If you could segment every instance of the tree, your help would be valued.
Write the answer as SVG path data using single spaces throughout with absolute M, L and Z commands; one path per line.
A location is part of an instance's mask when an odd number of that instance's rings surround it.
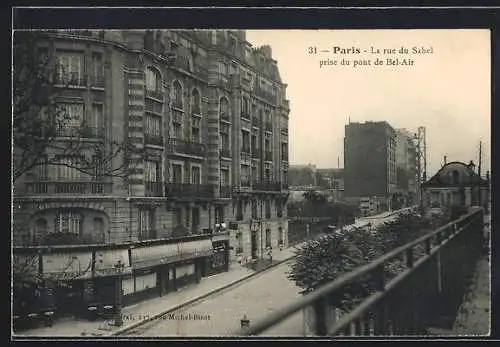
M 296 251 L 296 257 L 289 276 L 305 293 L 315 290 L 321 286 L 338 278 L 360 266 L 370 262 L 384 254 L 417 238 L 428 232 L 431 226 L 430 221 L 416 214 L 402 215 L 396 219 L 378 226 L 373 230 L 369 227 L 355 228 L 348 231 L 342 230 L 326 235 L 317 240 L 307 242 L 304 246 Z M 375 289 L 371 278 L 367 277 L 347 286 L 334 297 L 329 298 L 329 302 L 335 307 L 347 310 L 371 293 Z M 403 259 L 394 259 L 387 264 L 387 273 L 389 279 L 402 271 L 405 266 Z M 417 257 L 424 252 L 423 248 L 417 248 L 416 253 Z
M 37 166 L 44 165 L 59 165 L 72 167 L 85 174 L 96 176 L 111 176 L 128 177 L 129 160 L 113 160 L 123 154 L 128 155 L 135 153 L 144 155 L 143 151 L 138 148 L 127 140 L 117 142 L 108 140 L 105 144 L 85 141 L 88 129 L 85 118 L 77 127 L 68 111 L 61 107 L 57 101 L 61 91 L 71 83 L 75 77 L 65 71 L 50 55 L 39 48 L 40 42 L 50 42 L 50 36 L 43 32 L 29 31 L 15 31 L 13 45 L 13 143 L 14 150 L 12 175 L 14 183 L 21 176 Z M 58 157 L 46 157 L 48 149 L 61 156 L 77 158 L 71 161 L 63 161 Z M 65 136 L 65 141 L 60 141 L 61 133 Z

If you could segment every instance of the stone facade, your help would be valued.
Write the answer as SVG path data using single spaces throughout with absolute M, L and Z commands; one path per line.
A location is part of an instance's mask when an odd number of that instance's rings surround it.
M 240 248 L 235 231 L 231 231 L 231 245 L 234 254 L 242 248 L 243 256 L 251 255 L 250 200 L 270 200 L 271 215 L 262 219 L 264 230 L 270 229 L 272 247 L 277 247 L 280 241 L 286 244 L 287 237 L 286 202 L 288 195 L 288 102 L 285 91 L 286 85 L 280 79 L 276 61 L 272 57 L 270 47 L 252 48 L 242 31 L 206 30 L 177 31 L 109 30 L 80 32 L 54 31 L 47 33 L 49 40 L 39 43 L 53 61 L 60 61 L 64 55 L 71 74 L 77 74 L 83 82 L 76 85 L 61 86 L 58 102 L 83 104 L 81 117 L 101 135 L 82 139 L 110 153 L 115 145 L 127 142 L 134 146 L 135 151 L 123 151 L 106 164 L 110 167 L 118 167 L 127 163 L 121 173 L 97 179 L 89 175 L 79 176 L 48 165 L 42 178 L 38 169 L 28 173 L 16 182 L 14 200 L 14 240 L 16 244 L 29 245 L 47 235 L 63 229 L 78 233 L 90 243 L 117 243 L 171 237 L 176 227 L 183 226 L 189 235 L 216 229 L 216 223 L 237 223 L 243 242 Z M 241 219 L 237 217 L 240 200 L 246 206 Z M 54 150 L 47 153 L 49 157 L 61 154 Z M 277 204 L 283 206 L 279 214 Z M 260 257 L 260 230 L 258 236 Z

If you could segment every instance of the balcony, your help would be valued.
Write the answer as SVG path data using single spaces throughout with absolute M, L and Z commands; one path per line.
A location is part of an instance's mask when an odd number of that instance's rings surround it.
M 28 234 L 22 235 L 14 240 L 14 246 L 28 247 L 35 246 L 59 246 L 82 245 L 97 245 L 106 243 L 106 234 L 89 234 L 79 235 L 72 233 L 67 233 L 57 232 L 55 233 L 51 233 L 45 236 L 41 237 L 34 237 Z
M 240 154 L 241 160 L 243 162 L 247 162 L 251 161 L 251 156 L 250 151 L 251 150 L 243 148 Z
M 165 183 L 165 192 L 167 197 L 184 198 L 214 198 L 214 191 L 215 193 L 214 185 L 208 184 L 200 184 L 178 183 Z
M 70 137 L 91 138 L 104 138 L 104 129 L 100 127 L 80 126 L 82 127 L 72 126 L 64 126 L 66 127 L 61 127 L 56 130 L 56 135 L 59 137 Z
M 252 126 L 257 128 L 260 127 L 260 121 L 258 117 L 254 116 L 253 118 L 252 116 Z
M 154 99 L 163 101 L 164 99 L 163 95 L 163 91 L 159 90 L 151 90 L 145 89 L 145 96 L 148 98 L 152 98 Z
M 263 88 L 259 86 L 259 83 L 256 83 L 255 92 L 256 95 L 273 104 L 276 104 L 276 97 L 272 92 L 264 90 Z
M 251 184 L 254 190 L 265 191 L 281 191 L 281 182 L 269 181 L 255 181 Z
M 273 156 L 271 155 L 274 154 L 270 151 L 266 151 L 265 154 L 265 161 L 271 161 L 273 160 Z
M 72 87 L 87 87 L 87 76 L 73 73 L 57 73 L 55 77 L 55 83 L 56 85 Z
M 163 195 L 163 184 L 162 182 L 146 181 L 145 184 L 145 190 L 146 196 L 155 197 L 162 197 Z
M 145 133 L 144 135 L 145 143 L 146 144 L 150 145 L 163 146 L 163 136 L 155 134 L 149 134 Z
M 220 151 L 220 156 L 224 158 L 231 158 L 231 152 L 229 148 L 222 148 Z
M 192 142 L 179 139 L 169 139 L 169 149 L 171 154 L 179 154 L 196 156 L 201 157 L 205 157 L 205 146 L 200 143 Z
M 220 186 L 220 198 L 231 198 L 232 194 L 232 187 L 230 186 Z
M 288 161 L 289 157 L 288 158 L 288 154 L 282 154 L 282 160 L 284 161 Z
M 250 179 L 245 178 L 241 178 L 240 185 L 242 187 L 249 188 L 251 187 L 251 183 Z
M 27 195 L 73 195 L 110 194 L 112 191 L 112 183 L 108 182 L 86 181 L 82 182 L 76 181 L 63 182 L 59 181 L 38 181 L 36 182 L 26 182 Z
M 248 120 L 250 120 L 250 116 L 249 111 L 241 111 L 241 118 Z
M 265 131 L 272 132 L 272 123 L 270 122 L 265 122 Z
M 229 113 L 224 112 L 220 112 L 220 119 L 227 122 L 230 122 L 230 118 Z
M 103 73 L 100 73 L 93 75 L 91 81 L 91 87 L 94 88 L 104 88 L 104 75 Z

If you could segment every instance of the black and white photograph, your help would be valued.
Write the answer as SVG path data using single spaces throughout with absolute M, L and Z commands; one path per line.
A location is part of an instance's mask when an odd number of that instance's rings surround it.
M 491 268 L 490 264 L 491 200 L 491 31 L 484 29 L 318 29 L 144 29 L 94 29 L 14 30 L 12 48 L 12 239 L 11 334 L 17 338 L 128 338 L 265 337 L 284 338 L 489 336 L 491 329 Z

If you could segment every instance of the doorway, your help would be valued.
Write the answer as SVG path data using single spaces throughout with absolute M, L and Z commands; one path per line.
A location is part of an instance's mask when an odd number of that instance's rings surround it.
M 258 248 L 257 237 L 257 233 L 256 231 L 252 231 L 251 234 L 251 253 L 252 259 L 257 259 L 258 257 Z

